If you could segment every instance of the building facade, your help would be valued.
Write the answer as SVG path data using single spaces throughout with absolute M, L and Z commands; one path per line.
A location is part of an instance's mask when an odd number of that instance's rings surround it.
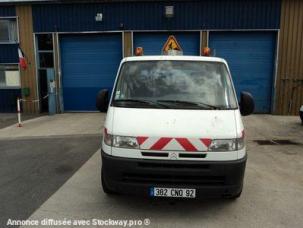
M 303 54 L 302 32 L 303 10 L 303 2 L 299 0 L 247 0 L 155 1 L 100 1 L 19 1 L 15 3 L 1 3 L 0 11 L 0 111 L 13 111 L 16 106 L 16 96 L 24 97 L 23 110 L 27 112 L 39 112 L 48 111 L 48 72 L 54 72 L 57 112 L 80 111 L 95 111 L 95 99 L 97 91 L 104 88 L 112 89 L 117 69 L 122 58 L 133 55 L 135 47 L 143 47 L 145 55 L 160 55 L 165 42 L 170 35 L 174 35 L 183 50 L 184 55 L 200 55 L 203 47 L 210 47 L 214 56 L 225 58 L 229 64 L 237 92 L 248 91 L 252 93 L 256 102 L 256 113 L 297 114 L 299 107 L 303 102 Z M 29 67 L 25 70 L 18 69 L 17 47 L 22 48 Z

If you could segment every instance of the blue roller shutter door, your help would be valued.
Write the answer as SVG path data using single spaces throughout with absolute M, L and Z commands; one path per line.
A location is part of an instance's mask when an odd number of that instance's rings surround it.
M 269 113 L 271 110 L 271 104 L 273 80 L 276 42 L 276 32 L 210 32 L 209 45 L 215 55 L 215 56 L 224 58 L 228 62 L 238 96 L 241 91 L 248 91 L 254 96 L 256 105 L 255 113 Z
M 200 33 L 198 32 L 136 32 L 138 33 L 134 33 L 134 48 L 139 47 L 143 47 L 144 51 L 144 55 L 161 55 L 163 46 L 167 40 L 170 35 L 174 35 L 176 39 L 181 47 L 184 55 L 199 55 L 200 53 Z
M 83 35 L 68 35 L 62 36 L 60 41 L 61 49 L 61 57 L 62 79 L 63 89 L 64 111 L 96 111 L 95 102 L 97 92 L 101 89 L 107 89 L 112 90 L 113 85 L 119 64 L 122 57 L 122 41 L 121 34 L 115 33 L 117 34 Z

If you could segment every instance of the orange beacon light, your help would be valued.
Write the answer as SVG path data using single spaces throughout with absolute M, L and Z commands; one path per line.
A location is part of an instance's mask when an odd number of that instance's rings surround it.
M 202 50 L 202 55 L 205 56 L 210 56 L 211 54 L 211 49 L 208 47 L 204 47 Z
M 135 50 L 135 55 L 138 56 L 142 56 L 143 54 L 143 48 L 141 47 L 137 47 Z

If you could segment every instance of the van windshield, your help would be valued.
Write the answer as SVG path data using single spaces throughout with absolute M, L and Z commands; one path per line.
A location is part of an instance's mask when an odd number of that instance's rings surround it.
M 122 65 L 113 95 L 112 106 L 134 108 L 163 108 L 186 109 L 233 109 L 237 108 L 236 101 L 229 74 L 224 63 L 216 62 L 186 61 L 160 60 L 162 61 L 134 61 L 126 62 Z

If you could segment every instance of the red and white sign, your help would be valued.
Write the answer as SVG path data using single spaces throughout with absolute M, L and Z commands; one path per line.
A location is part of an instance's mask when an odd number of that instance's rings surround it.
M 202 151 L 207 151 L 211 143 L 211 139 L 205 138 L 181 138 L 159 137 L 137 137 L 137 140 L 140 147 L 140 149 L 147 150 L 165 150 L 170 151 L 168 150 L 179 151 L 187 151 L 191 152 Z
M 167 40 L 162 49 L 162 51 L 164 54 L 168 54 L 169 51 L 182 51 L 182 48 L 181 47 L 177 41 L 178 40 L 174 37 L 176 36 L 170 35 Z
M 27 64 L 25 58 L 21 49 L 19 47 L 18 49 L 19 63 L 20 67 L 22 70 L 26 70 L 27 68 Z

